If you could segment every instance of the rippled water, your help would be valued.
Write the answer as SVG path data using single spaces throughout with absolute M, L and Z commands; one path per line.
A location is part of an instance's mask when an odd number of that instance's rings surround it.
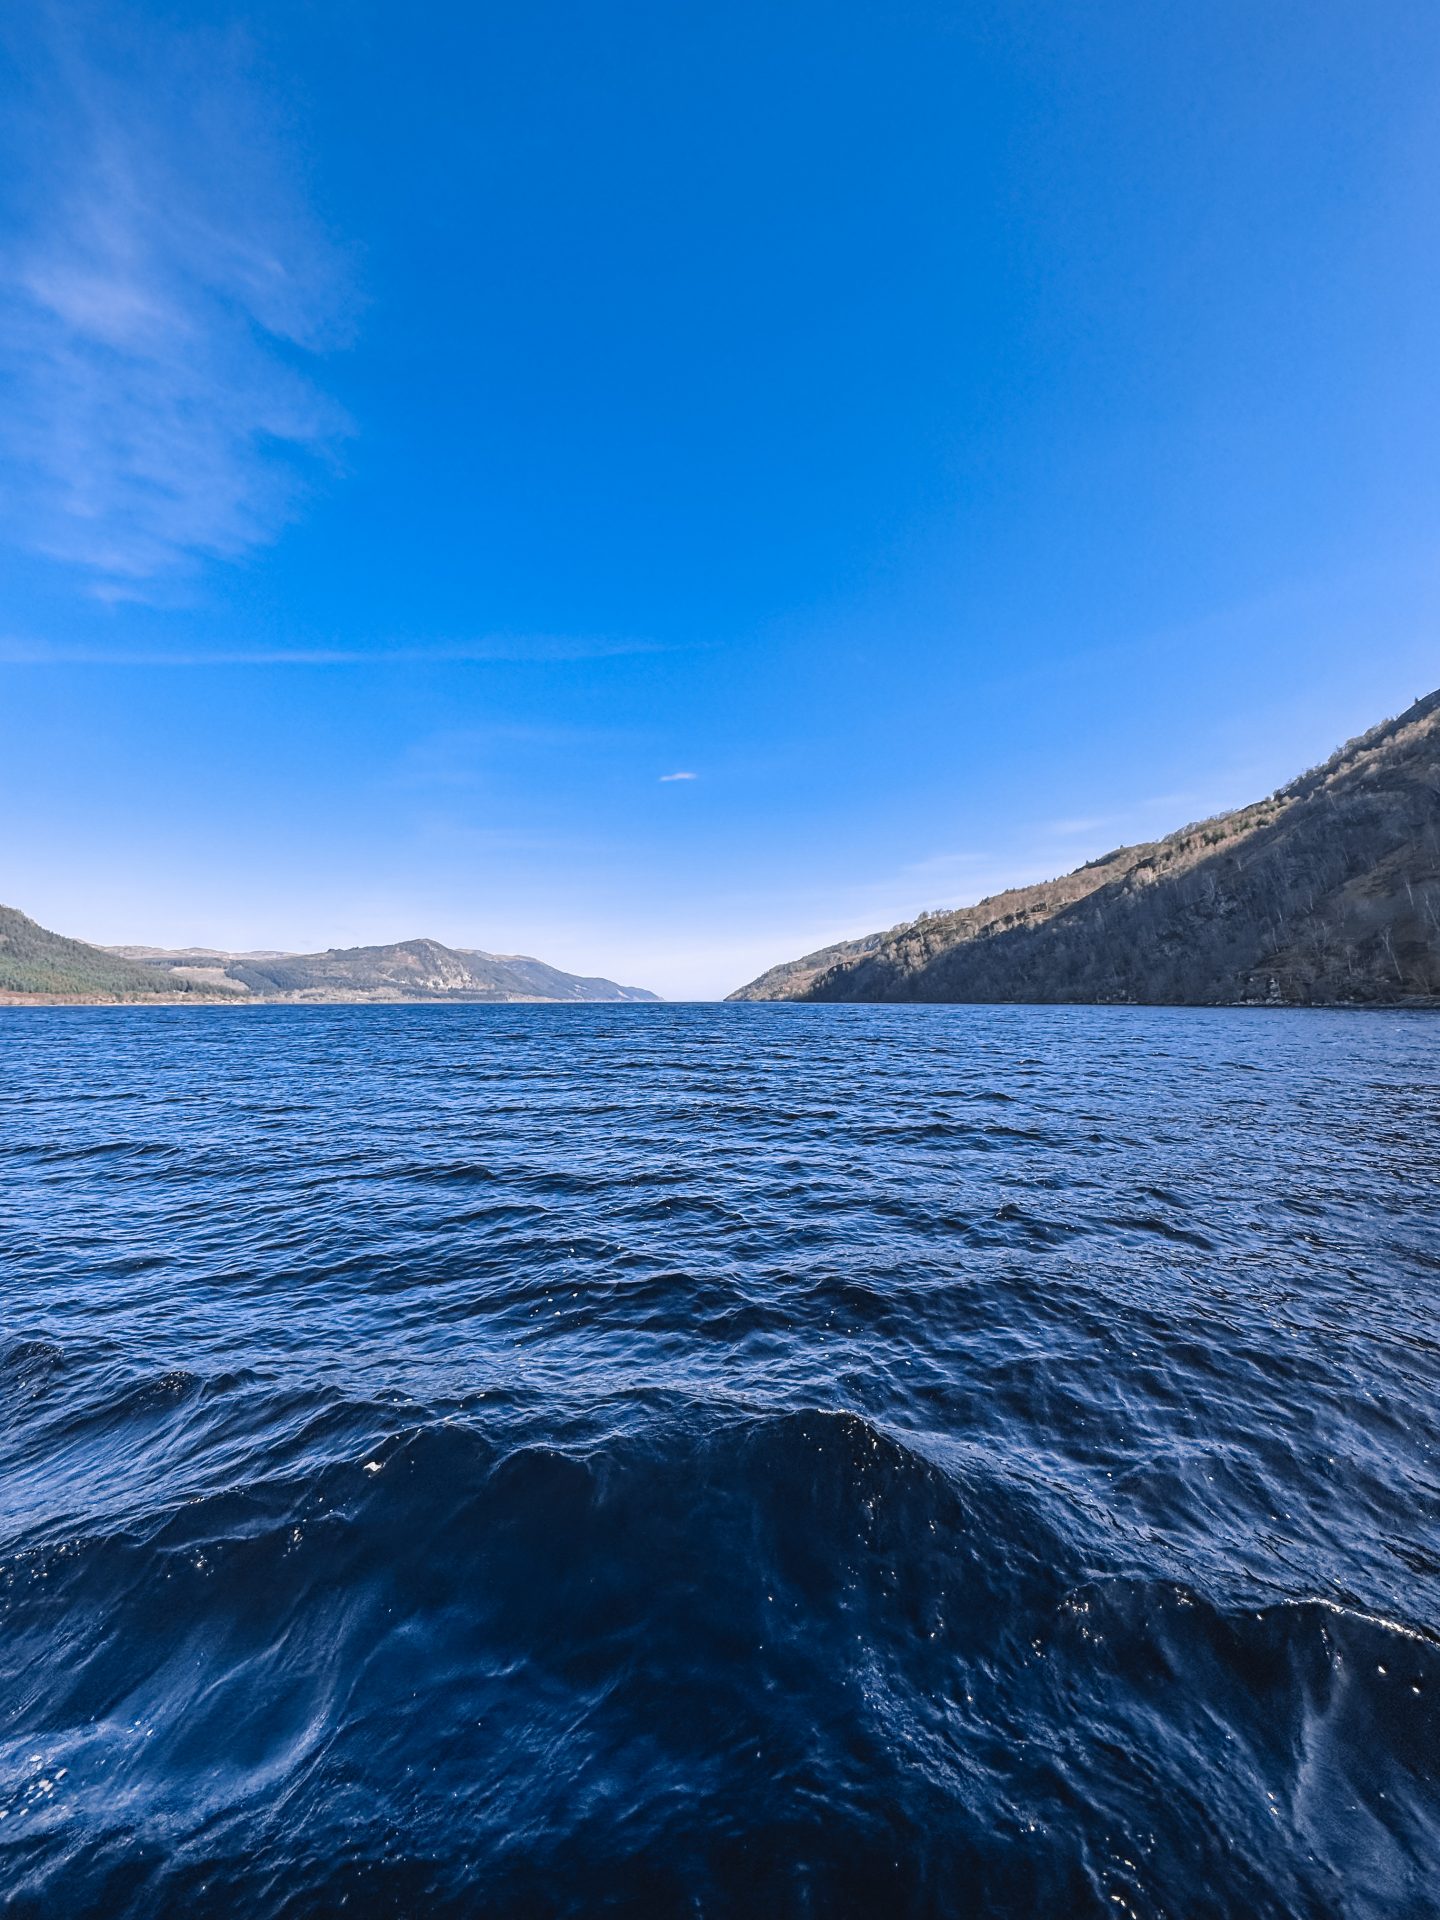
M 1440 1024 L 1425 1017 L 1132 1009 L 741 1007 L 10 1010 L 0 1023 L 0 1898 L 19 1916 L 774 1915 L 1433 1916 L 1440 1908 Z

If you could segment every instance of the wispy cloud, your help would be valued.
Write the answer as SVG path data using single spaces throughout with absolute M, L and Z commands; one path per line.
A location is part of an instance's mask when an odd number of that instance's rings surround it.
M 561 761 L 571 767 L 581 757 L 608 755 L 635 745 L 640 736 L 631 730 L 497 720 L 466 728 L 448 729 L 416 739 L 402 754 L 389 783 L 398 788 L 475 788 L 492 782 L 502 770 L 522 764 L 533 779 L 538 763 Z
M 348 428 L 342 409 L 317 386 L 309 370 L 317 354 L 342 342 L 353 306 L 344 265 L 305 204 L 290 145 L 255 81 L 244 41 L 215 33 L 126 35 L 89 8 L 36 8 L 9 29 L 21 69 L 35 77 L 30 98 L 7 117 L 8 195 L 0 244 L 0 435 L 10 528 L 29 547 L 76 566 L 102 595 L 143 597 L 208 558 L 233 559 L 272 539 L 296 511 L 315 463 L 330 458 Z
M 682 770 L 660 776 L 660 783 L 681 782 L 695 781 L 698 777 L 696 773 Z
M 1088 835 L 1106 827 L 1115 819 L 1115 815 L 1093 815 L 1060 818 L 1047 823 L 1047 831 L 1058 836 L 1077 836 Z
M 658 644 L 642 641 L 510 637 L 500 636 L 452 643 L 409 645 L 386 642 L 368 646 L 316 646 L 196 649 L 192 648 L 116 648 L 0 638 L 0 665 L 19 666 L 83 665 L 169 669 L 200 669 L 230 667 L 296 667 L 317 668 L 499 663 L 540 665 L 600 660 L 669 651 Z

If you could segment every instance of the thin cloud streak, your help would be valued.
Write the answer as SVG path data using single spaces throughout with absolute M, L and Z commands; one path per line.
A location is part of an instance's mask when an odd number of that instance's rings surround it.
M 90 646 L 56 646 L 41 642 L 0 641 L 0 666 L 87 666 L 183 669 L 239 667 L 353 667 L 499 663 L 546 665 L 672 652 L 660 644 L 641 641 L 481 640 L 450 645 L 220 649 L 114 649 Z
M 679 771 L 660 776 L 660 783 L 683 782 L 695 781 L 698 777 L 694 772 L 686 771 Z
M 469 789 L 492 783 L 502 769 L 522 762 L 533 779 L 536 760 L 552 764 L 557 756 L 571 763 L 580 755 L 612 754 L 625 747 L 634 747 L 641 737 L 632 729 L 533 724 L 528 722 L 492 721 L 478 726 L 443 731 L 412 741 L 386 783 L 398 790 Z
M 350 426 L 342 409 L 311 381 L 306 363 L 344 340 L 354 308 L 345 266 L 304 203 L 287 146 L 250 75 L 242 40 L 210 31 L 132 39 L 91 12 L 64 15 L 39 9 L 10 34 L 34 83 L 27 111 L 13 115 L 7 144 L 19 215 L 0 243 L 0 445 L 13 475 L 6 504 L 13 536 L 29 548 L 77 568 L 102 599 L 140 598 L 211 559 L 234 560 L 271 541 L 297 512 L 316 469 L 332 462 Z

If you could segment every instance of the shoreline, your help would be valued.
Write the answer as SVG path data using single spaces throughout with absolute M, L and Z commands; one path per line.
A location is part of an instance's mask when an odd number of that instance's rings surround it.
M 396 995 L 281 995 L 159 994 L 132 997 L 26 994 L 0 990 L 0 1007 L 144 1008 L 153 1007 L 191 1007 L 199 1009 L 253 1009 L 284 1006 L 506 1006 L 529 1005 L 560 1006 L 646 1006 L 674 1004 L 656 1000 L 562 1000 L 531 996 L 488 997 L 477 995 L 416 996 Z
M 503 1007 L 528 1006 L 649 1008 L 695 1004 L 761 1007 L 1012 1007 L 1134 1010 L 1375 1013 L 1440 1012 L 1440 996 L 1388 1001 L 1298 1001 L 1244 1000 L 1207 1002 L 1173 1001 L 996 1000 L 974 1001 L 891 1000 L 819 1001 L 771 999 L 698 1001 L 632 1000 L 561 1000 L 521 996 L 489 998 L 480 996 L 330 995 L 261 996 L 180 994 L 124 998 L 97 996 L 24 994 L 0 990 L 0 1009 L 17 1008 L 131 1009 L 135 1008 L 256 1009 L 280 1007 L 397 1006 Z

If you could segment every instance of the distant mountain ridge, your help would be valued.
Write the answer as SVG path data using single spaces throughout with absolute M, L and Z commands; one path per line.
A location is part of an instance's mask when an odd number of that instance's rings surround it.
M 99 948 L 51 933 L 12 908 L 0 908 L 0 995 L 11 999 L 305 1001 L 654 1002 L 658 995 L 601 978 L 571 975 L 530 957 L 451 949 L 430 938 L 302 955 L 267 951 L 232 953 L 200 948 L 169 950 L 142 946 Z
M 1254 805 L 1189 826 L 1159 841 L 1118 849 L 1054 881 L 1009 891 L 959 910 L 937 913 L 776 966 L 730 996 L 732 1000 L 1039 1002 L 1205 1004 L 1440 1005 L 1440 691 L 1342 747 L 1331 759 Z

